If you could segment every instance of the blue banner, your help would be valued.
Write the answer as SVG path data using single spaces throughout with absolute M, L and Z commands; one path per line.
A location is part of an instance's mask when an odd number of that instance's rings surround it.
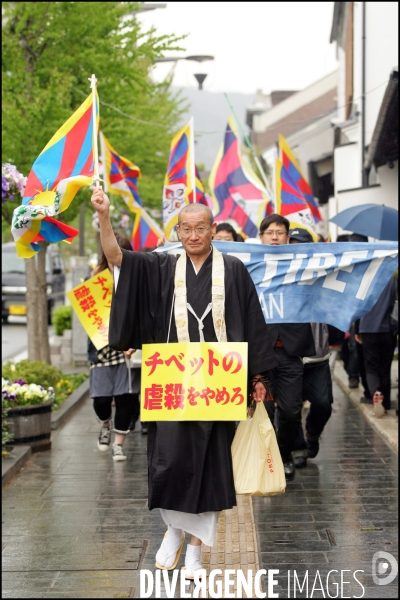
M 398 266 L 398 242 L 381 242 L 371 243 L 355 242 L 290 244 L 275 246 L 251 243 L 213 242 L 216 248 L 225 254 L 236 256 L 241 260 L 248 270 L 255 284 L 266 323 L 285 323 L 318 322 L 330 324 L 343 331 L 348 331 L 353 321 L 368 313 L 376 303 L 384 288 Z M 176 254 L 182 248 L 181 244 L 168 244 L 158 250 Z

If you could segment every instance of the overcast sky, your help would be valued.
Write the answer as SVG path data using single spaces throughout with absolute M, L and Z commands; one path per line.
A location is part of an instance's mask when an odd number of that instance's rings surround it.
M 169 53 L 174 56 L 213 55 L 215 60 L 199 63 L 183 60 L 176 63 L 173 82 L 174 86 L 197 87 L 193 73 L 208 73 L 204 88 L 210 91 L 254 93 L 258 88 L 266 93 L 280 89 L 301 90 L 337 68 L 334 44 L 329 44 L 334 2 L 168 2 L 166 7 L 143 13 L 138 17 L 146 30 L 153 25 L 159 34 L 174 33 L 178 35 L 189 34 L 182 43 L 186 51 Z M 161 81 L 173 67 L 173 63 L 156 64 L 153 73 L 154 80 Z

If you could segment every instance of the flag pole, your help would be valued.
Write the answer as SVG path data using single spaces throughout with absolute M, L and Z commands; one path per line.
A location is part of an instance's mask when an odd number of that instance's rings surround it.
M 191 163 L 190 161 L 191 176 L 193 196 L 193 203 L 196 203 L 196 189 L 195 166 L 195 159 L 194 136 L 194 119 L 195 118 L 191 117 L 190 122 L 190 147 Z
M 108 188 L 108 179 L 106 169 L 106 157 L 105 144 L 104 137 L 102 131 L 99 131 L 99 135 L 101 154 L 101 160 L 103 167 L 103 179 L 104 193 L 108 193 L 109 189 Z
M 94 173 L 93 180 L 96 187 L 100 187 L 99 170 L 99 159 L 98 155 L 97 134 L 97 129 L 96 106 L 96 91 L 97 79 L 93 73 L 91 77 L 92 78 L 88 78 L 91 83 L 92 95 L 92 108 L 93 130 L 93 151 L 94 169 Z
M 224 93 L 226 99 L 236 121 L 240 129 L 245 141 L 251 152 L 257 166 L 262 177 L 266 190 L 272 200 L 271 189 L 264 171 L 259 160 L 249 139 L 241 123 L 231 102 L 227 93 Z
M 275 147 L 273 163 L 272 176 L 272 182 L 273 204 L 274 212 L 276 209 L 276 204 L 277 206 L 276 197 L 276 166 L 277 160 L 279 156 L 279 151 L 277 147 Z

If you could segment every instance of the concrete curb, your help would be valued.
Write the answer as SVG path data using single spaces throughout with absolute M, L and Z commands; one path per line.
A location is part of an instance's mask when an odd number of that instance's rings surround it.
M 336 361 L 334 371 L 334 379 L 349 398 L 352 403 L 361 411 L 368 422 L 381 436 L 391 449 L 398 453 L 398 418 L 393 410 L 379 420 L 374 416 L 372 404 L 361 404 L 360 399 L 363 395 L 363 390 L 359 388 L 353 389 L 348 388 L 348 377 L 340 361 Z
M 19 446 L 15 446 L 8 457 L 2 459 L 2 487 L 4 487 L 21 469 L 29 459 L 32 453 L 30 446 L 23 445 Z
M 51 421 L 51 429 L 55 430 L 66 423 L 66 422 L 82 404 L 86 399 L 89 392 L 90 380 L 88 378 L 66 399 L 58 410 L 52 412 Z
M 57 411 L 52 412 L 51 419 L 51 429 L 53 431 L 63 426 L 80 407 L 87 398 L 89 393 L 89 377 L 68 397 Z M 2 487 L 4 487 L 21 469 L 30 457 L 32 453 L 30 446 L 20 445 L 22 446 L 15 446 L 10 453 L 9 457 L 2 459 Z

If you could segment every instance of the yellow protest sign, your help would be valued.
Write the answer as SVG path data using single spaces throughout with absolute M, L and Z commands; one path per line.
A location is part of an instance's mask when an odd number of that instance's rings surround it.
M 106 269 L 73 289 L 66 293 L 73 308 L 86 332 L 90 338 L 97 350 L 99 350 L 108 344 L 108 332 L 113 282 L 110 270 Z
M 190 421 L 245 420 L 247 412 L 247 369 L 248 343 L 193 342 L 189 343 L 150 344 L 142 346 L 141 413 L 141 421 Z

